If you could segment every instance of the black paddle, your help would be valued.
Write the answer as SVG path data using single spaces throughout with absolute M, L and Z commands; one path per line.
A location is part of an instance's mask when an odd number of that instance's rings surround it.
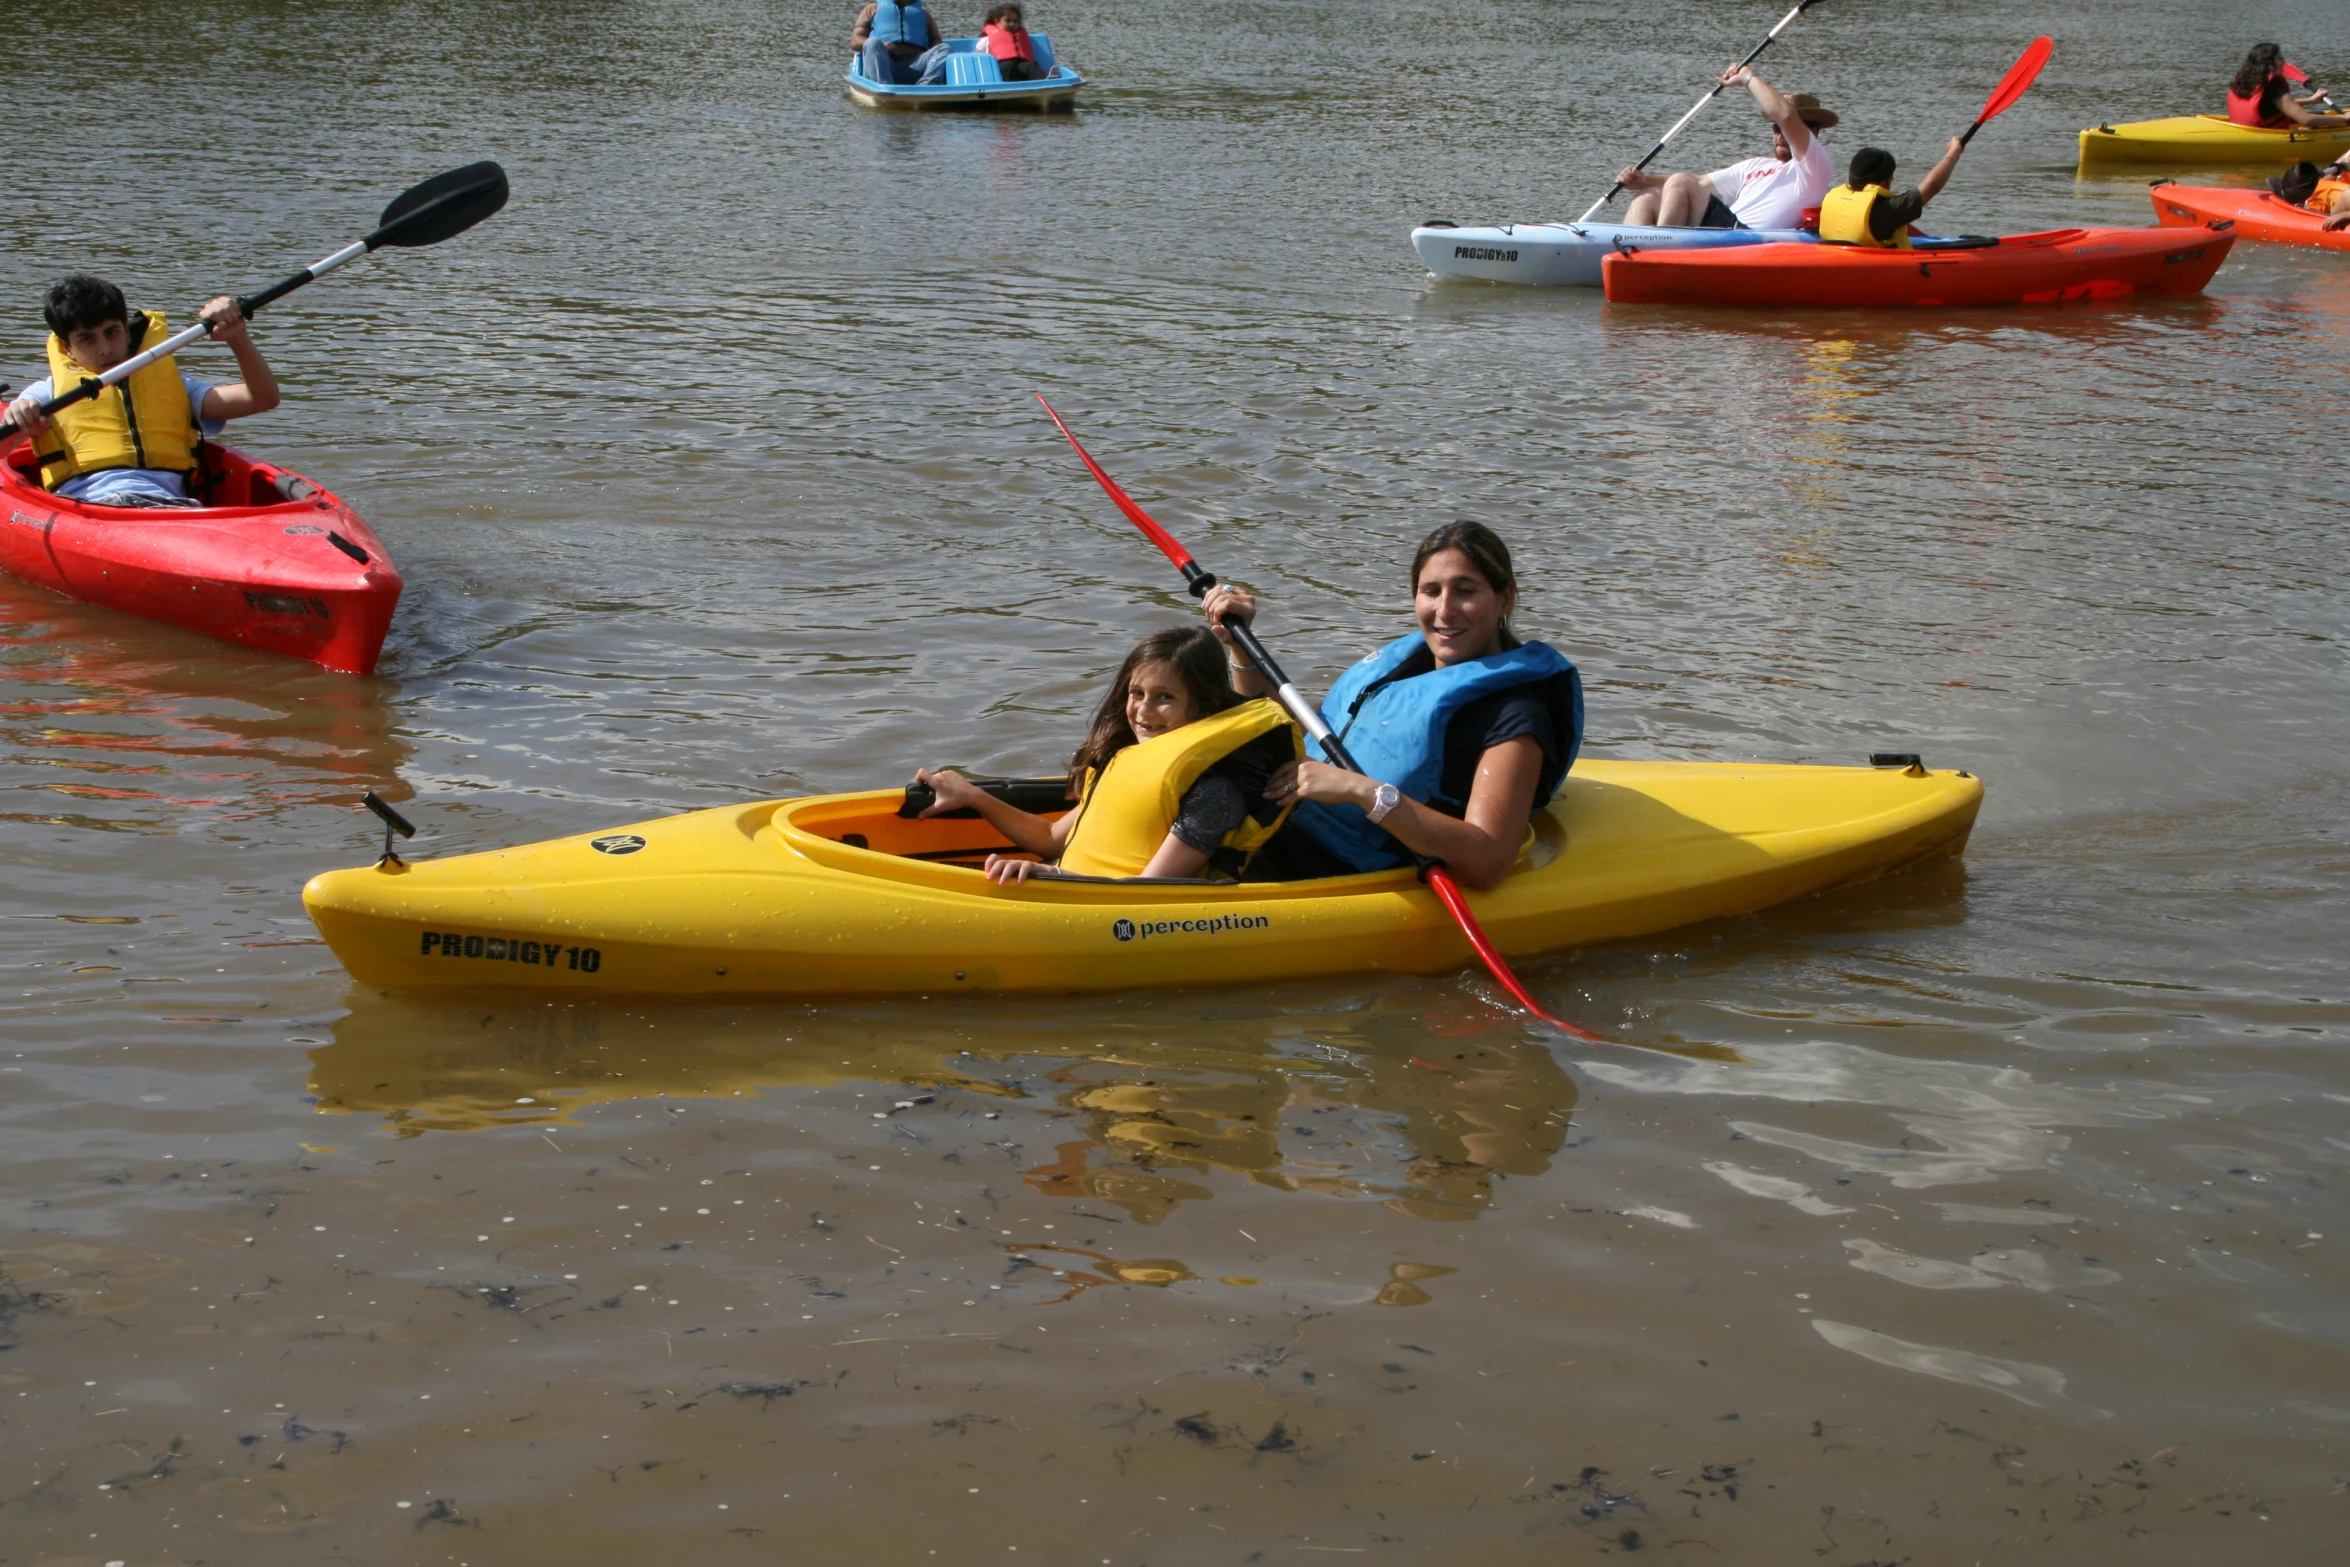
M 458 235 L 501 209 L 508 197 L 508 181 L 501 166 L 484 160 L 437 176 L 413 187 L 385 206 L 376 229 L 361 239 L 260 292 L 236 300 L 240 315 L 249 320 L 260 308 L 354 260 L 381 247 L 420 248 Z M 43 402 L 40 411 L 45 418 L 124 380 L 141 369 L 209 333 L 210 325 L 201 321 L 97 376 L 84 377 L 78 385 Z M 0 420 L 0 439 L 16 432 L 16 423 Z

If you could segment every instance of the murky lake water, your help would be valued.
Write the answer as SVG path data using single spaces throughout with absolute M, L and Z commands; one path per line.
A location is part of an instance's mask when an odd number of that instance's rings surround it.
M 17 13 L 0 44 L 20 116 L 0 217 L 11 380 L 36 373 L 38 288 L 88 264 L 177 315 L 341 245 L 413 179 L 488 154 L 512 172 L 511 209 L 450 246 L 375 258 L 261 319 L 289 400 L 237 439 L 340 490 L 382 531 L 410 580 L 381 679 L 328 676 L 0 583 L 0 1563 L 878 1561 L 1165 1564 L 1308 1560 L 2185 1563 L 2331 1560 L 2350 1508 L 2343 953 L 2350 870 L 2342 550 L 2350 279 L 2342 258 L 2243 245 L 2204 299 L 1932 317 L 1679 313 L 1427 280 L 1403 239 L 1410 224 L 1579 212 L 1780 5 L 1038 5 L 1031 17 L 1097 85 L 1072 119 L 883 118 L 841 96 L 846 4 L 146 4 Z M 1525 964 L 1542 996 L 1627 1040 L 1733 1044 L 1745 1066 L 1562 1046 L 1497 1009 L 1476 973 L 1122 996 L 714 1006 L 401 999 L 352 987 L 301 916 L 302 880 L 373 853 L 358 793 L 397 784 L 430 854 L 532 840 L 736 799 L 893 781 L 921 761 L 1050 770 L 1129 639 L 1184 612 L 1179 585 L 1055 444 L 1037 389 L 1212 569 L 1256 585 L 1279 653 L 1312 686 L 1406 625 L 1401 563 L 1436 520 L 1492 519 L 1525 562 L 1524 624 L 1582 662 L 1601 754 L 1843 762 L 1913 747 L 1990 785 L 1965 862 L 1674 936 Z M 2276 36 L 2324 81 L 2350 78 L 2337 12 L 2316 4 L 1877 4 L 1811 12 L 1768 59 L 1917 171 L 2044 26 L 2059 50 L 2034 93 L 1981 136 L 1933 219 L 1952 231 L 2149 221 L 2141 175 L 2075 179 L 2076 128 L 2204 105 L 2248 41 Z M 1755 150 L 1752 116 L 1724 105 L 1688 141 L 1700 167 Z

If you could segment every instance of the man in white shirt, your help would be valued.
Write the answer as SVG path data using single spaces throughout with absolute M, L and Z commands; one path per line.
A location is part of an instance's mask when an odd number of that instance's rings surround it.
M 1618 178 L 1625 188 L 1637 192 L 1625 219 L 1629 225 L 1766 229 L 1796 229 L 1806 209 L 1818 207 L 1836 180 L 1835 170 L 1816 133 L 1840 122 L 1810 94 L 1784 95 L 1746 67 L 1734 66 L 1722 74 L 1724 86 L 1747 86 L 1773 129 L 1773 157 L 1748 159 L 1705 175 L 1679 171 L 1663 177 L 1627 167 Z

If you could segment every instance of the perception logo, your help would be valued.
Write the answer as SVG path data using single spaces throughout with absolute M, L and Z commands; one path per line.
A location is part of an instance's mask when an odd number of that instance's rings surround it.
M 1173 934 L 1218 934 L 1226 932 L 1262 930 L 1270 926 L 1270 917 L 1261 915 L 1224 915 L 1209 919 L 1179 919 L 1138 923 L 1121 917 L 1112 924 L 1112 935 L 1121 942 Z
M 626 855 L 636 853 L 646 847 L 646 839 L 634 834 L 611 834 L 591 840 L 591 848 L 608 855 Z

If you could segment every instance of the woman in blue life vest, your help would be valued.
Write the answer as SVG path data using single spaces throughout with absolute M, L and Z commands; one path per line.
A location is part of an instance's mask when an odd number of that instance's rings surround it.
M 1549 803 L 1579 751 L 1583 725 L 1582 685 L 1572 663 L 1545 643 L 1520 641 L 1508 628 L 1518 591 L 1508 548 L 1491 529 L 1470 521 L 1442 526 L 1422 541 L 1411 566 L 1416 631 L 1372 653 L 1341 676 L 1322 705 L 1323 716 L 1365 772 L 1351 772 L 1328 763 L 1309 740 L 1309 758 L 1275 770 L 1265 787 L 1268 800 L 1295 807 L 1287 824 L 1260 850 L 1244 879 L 1301 879 L 1403 866 L 1413 851 L 1444 862 L 1461 885 L 1482 890 L 1500 883 L 1520 854 L 1530 817 Z M 1227 616 L 1252 622 L 1258 605 L 1246 591 L 1219 585 L 1203 601 L 1211 627 Z M 1243 694 L 1265 693 L 1263 679 L 1243 661 L 1233 661 L 1232 685 Z

